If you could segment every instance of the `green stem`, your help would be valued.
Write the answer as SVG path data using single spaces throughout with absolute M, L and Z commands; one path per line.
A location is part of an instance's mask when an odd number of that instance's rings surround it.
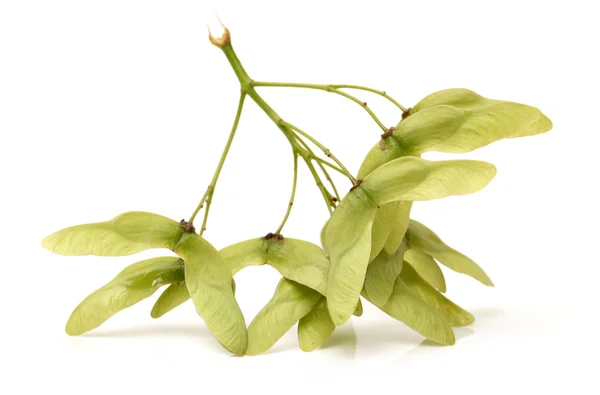
M 352 175 L 338 159 L 333 155 L 329 149 L 328 149 L 318 141 L 308 134 L 297 127 L 285 121 L 281 120 L 280 122 L 285 126 L 294 131 L 300 134 L 306 138 L 314 144 L 320 149 L 322 150 L 325 155 L 333 160 L 340 168 L 345 176 L 348 177 L 353 184 L 356 184 L 356 179 Z
M 319 167 L 331 186 L 338 201 L 342 200 L 341 199 L 334 182 L 325 168 L 321 162 L 322 162 L 333 168 L 338 171 L 342 174 L 345 174 L 341 170 L 334 165 L 316 156 L 312 150 L 305 141 L 298 136 L 296 136 L 298 141 L 308 153 L 312 159 L 316 161 Z
M 234 122 L 226 144 L 212 179 L 206 191 L 193 214 L 190 218 L 189 222 L 192 224 L 198 213 L 205 203 L 207 204 L 200 233 L 201 236 L 206 229 L 206 225 L 213 194 L 221 171 L 229 151 L 235 135 L 241 116 L 243 106 L 245 101 L 246 93 L 242 92 L 239 101 Z
M 359 89 L 359 86 L 347 85 L 329 85 L 315 84 L 293 83 L 263 82 L 254 81 L 250 84 L 255 87 L 286 87 L 303 88 L 326 91 L 327 92 L 331 92 L 340 95 L 349 99 L 360 105 L 373 119 L 384 132 L 389 129 L 385 126 L 368 106 L 366 102 L 360 100 L 354 96 L 340 90 L 335 86 L 342 87 L 354 87 L 354 89 Z M 383 94 L 384 92 L 373 90 L 373 89 L 364 87 L 364 89 L 379 94 Z M 398 103 L 392 99 L 393 103 Z M 401 105 L 400 108 L 404 108 Z
M 319 157 L 315 156 L 313 156 L 313 159 L 317 162 L 326 166 L 327 166 L 343 175 L 345 175 L 345 173 L 340 168 L 333 164 Z
M 384 91 L 378 90 L 371 88 L 362 86 L 354 85 L 349 85 L 343 84 L 345 85 L 330 85 L 336 89 L 345 89 L 343 88 L 350 89 L 361 90 L 371 92 L 383 97 L 392 103 L 397 107 L 403 112 L 405 112 L 406 108 L 400 104 L 400 103 L 390 96 Z
M 280 234 L 288 219 L 291 212 L 292 207 L 294 203 L 297 182 L 298 168 L 298 153 L 294 151 L 293 156 L 294 160 L 293 161 L 294 170 L 293 177 L 293 181 L 291 194 L 288 206 L 284 217 L 280 225 L 275 233 Z
M 250 78 L 241 64 L 230 42 L 220 47 L 223 51 L 231 66 L 239 80 L 241 85 L 241 91 L 249 96 L 277 126 L 288 140 L 293 150 L 301 156 L 312 174 L 321 192 L 331 215 L 332 212 L 330 195 L 324 186 L 319 176 L 311 162 L 309 157 L 305 150 L 299 147 L 295 137 L 295 133 L 287 127 L 281 124 L 282 119 L 265 101 L 256 91 L 252 79 Z

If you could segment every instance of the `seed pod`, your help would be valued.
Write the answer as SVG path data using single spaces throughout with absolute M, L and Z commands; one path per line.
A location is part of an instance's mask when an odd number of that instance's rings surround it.
M 248 347 L 246 353 L 248 355 L 256 355 L 266 351 L 270 348 L 295 324 L 303 317 L 310 313 L 313 308 L 319 301 L 322 297 L 319 293 L 307 287 L 290 280 L 282 278 L 277 287 L 274 295 L 264 308 L 259 312 L 248 327 Z
M 380 253 L 384 248 L 392 231 L 396 224 L 396 217 L 398 213 L 399 207 L 403 202 L 395 201 L 387 204 L 381 205 L 376 214 L 373 223 L 371 235 L 371 249 L 369 261 L 373 261 Z
M 232 273 L 222 256 L 210 243 L 194 233 L 185 233 L 174 250 L 185 262 L 185 282 L 197 312 L 202 318 L 211 332 L 225 348 L 237 355 L 244 355 L 247 345 L 247 337 L 246 326 L 243 315 L 236 301 L 232 288 Z
M 159 318 L 182 304 L 189 300 L 190 296 L 185 282 L 170 285 L 160 296 L 155 303 L 151 312 L 151 318 Z M 235 295 L 236 285 L 235 280 L 232 279 L 232 290 Z
M 404 260 L 410 263 L 411 267 L 415 270 L 422 279 L 435 288 L 442 292 L 446 292 L 446 284 L 444 275 L 436 261 L 430 256 L 418 249 L 414 248 L 407 250 L 404 256 Z
M 152 318 L 158 318 L 182 304 L 191 298 L 190 297 L 185 281 L 180 283 L 170 285 L 159 297 L 152 308 L 151 315 Z
M 148 249 L 161 248 L 173 249 L 185 231 L 179 223 L 163 216 L 145 212 L 126 212 L 109 221 L 75 226 L 58 231 L 47 237 L 42 242 L 43 247 L 57 254 L 75 256 L 91 255 L 106 256 L 122 256 L 131 255 Z
M 407 233 L 407 238 L 410 246 L 434 258 L 440 263 L 457 272 L 468 275 L 486 285 L 490 286 L 494 286 L 493 282 L 481 267 L 468 257 L 448 246 L 432 231 L 422 224 L 411 219 Z
M 375 217 L 372 233 L 372 242 L 370 260 L 372 260 L 385 248 L 387 255 L 393 255 L 400 245 L 404 236 L 408 223 L 412 202 L 408 201 L 395 201 L 397 202 L 388 203 L 381 206 Z M 383 139 L 371 149 L 364 159 L 358 172 L 357 179 L 363 179 L 373 171 L 379 167 L 395 159 L 405 156 L 407 154 L 400 146 L 394 138 L 389 135 L 381 138 Z
M 111 281 L 90 295 L 77 306 L 71 315 L 66 326 L 66 332 L 70 335 L 80 335 L 99 326 L 118 312 L 133 305 L 150 296 L 163 285 L 182 282 L 184 278 L 184 272 L 183 261 L 176 257 L 159 257 L 138 262 L 129 266 L 122 271 Z
M 393 292 L 396 279 L 400 274 L 402 270 L 404 252 L 406 248 L 404 244 L 392 255 L 389 255 L 383 250 L 368 266 L 365 278 L 364 291 L 372 302 L 377 306 L 385 304 Z
M 431 94 L 423 99 L 411 109 L 410 116 L 399 123 L 393 132 L 393 138 L 408 155 L 419 155 L 424 152 L 435 151 L 451 153 L 466 153 L 501 139 L 529 136 L 547 132 L 552 128 L 552 122 L 536 108 L 512 102 L 487 99 L 467 89 L 448 89 Z
M 454 195 L 462 195 L 475 192 L 484 187 L 495 176 L 495 168 L 486 162 L 462 160 L 432 162 L 414 157 L 403 157 L 389 162 L 370 173 L 359 186 L 345 196 L 329 221 L 325 233 L 324 242 L 329 252 L 331 262 L 327 292 L 328 305 L 333 322 L 337 325 L 341 325 L 352 315 L 363 285 L 372 250 L 372 227 L 379 206 L 390 202 L 402 200 L 428 200 Z
M 419 275 L 413 268 L 410 263 L 406 262 L 399 277 L 411 291 L 437 310 L 451 326 L 457 327 L 471 325 L 475 320 L 472 314 L 471 314 L 452 302 L 426 282 Z
M 359 187 L 365 191 L 367 195 L 379 205 L 399 200 L 418 201 L 470 194 L 478 191 L 485 187 L 495 176 L 496 170 L 493 165 L 482 161 L 464 160 L 430 161 L 415 157 L 403 157 L 389 162 L 367 175 Z
M 455 343 L 455 337 L 452 329 L 440 312 L 411 291 L 399 276 L 395 283 L 393 293 L 384 305 L 377 306 L 384 312 L 390 316 L 402 322 L 425 337 L 441 344 L 447 345 L 451 345 Z M 368 299 L 368 297 L 363 291 L 363 296 Z
M 297 282 L 315 290 L 324 295 L 327 290 L 327 280 L 329 268 L 329 261 L 319 246 L 305 241 L 291 238 L 285 238 L 281 240 L 275 238 L 265 239 L 258 238 L 248 240 L 223 248 L 220 252 L 234 274 L 245 267 L 267 264 L 279 271 L 283 277 Z
M 387 220 L 393 221 L 394 225 L 389 234 L 383 249 L 388 255 L 394 254 L 400 246 L 405 236 L 409 223 L 412 206 L 412 201 L 400 201 L 389 204 L 397 204 L 397 213 Z
M 326 298 L 322 297 L 313 308 L 311 312 L 302 318 L 300 320 L 298 324 L 298 336 L 300 347 L 303 351 L 309 352 L 319 347 L 328 340 L 335 329 L 335 325 L 332 321 L 327 308 Z

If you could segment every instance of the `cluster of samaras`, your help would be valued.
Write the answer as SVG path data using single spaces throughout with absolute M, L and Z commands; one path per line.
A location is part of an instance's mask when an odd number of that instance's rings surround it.
M 152 311 L 152 317 L 159 317 L 191 298 L 198 313 L 221 344 L 235 355 L 253 355 L 266 351 L 297 322 L 300 347 L 307 352 L 325 343 L 337 326 L 344 324 L 352 315 L 362 315 L 361 297 L 429 339 L 447 346 L 455 342 L 452 326 L 470 325 L 474 317 L 445 297 L 446 285 L 439 264 L 470 276 L 486 285 L 492 285 L 491 280 L 475 262 L 445 244 L 426 226 L 409 218 L 412 202 L 474 193 L 487 185 L 496 174 L 495 166 L 485 162 L 469 160 L 428 161 L 419 157 L 426 152 L 466 153 L 498 140 L 539 134 L 551 129 L 552 123 L 536 108 L 511 102 L 486 99 L 469 90 L 451 89 L 429 95 L 405 113 L 398 125 L 383 136 L 367 155 L 357 175 L 357 183 L 342 199 L 321 232 L 321 246 L 275 234 L 245 241 L 217 250 L 189 226 L 156 214 L 137 212 L 126 213 L 106 222 L 71 227 L 48 236 L 43 242 L 44 247 L 58 254 L 79 255 L 124 256 L 155 248 L 166 248 L 178 255 L 144 260 L 126 268 L 107 284 L 87 297 L 73 312 L 67 324 L 68 334 L 78 335 L 97 327 L 116 313 L 150 296 L 161 287 L 168 286 L 158 299 Z M 234 275 L 245 267 L 269 264 L 283 275 L 273 297 L 247 327 L 235 297 Z

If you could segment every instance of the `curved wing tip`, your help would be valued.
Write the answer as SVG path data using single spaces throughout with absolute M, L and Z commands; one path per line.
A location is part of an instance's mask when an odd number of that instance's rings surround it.
M 160 312 L 156 311 L 153 309 L 150 314 L 151 318 L 155 319 L 160 318 L 163 314 Z
M 55 234 L 51 234 L 43 239 L 41 242 L 41 246 L 48 251 L 56 253 L 55 248 L 55 244 L 53 241 L 53 235 Z
M 80 329 L 72 327 L 74 326 L 68 322 L 65 328 L 65 332 L 70 336 L 78 336 L 88 331 L 81 331 Z
M 347 314 L 335 314 L 334 312 L 333 316 L 330 311 L 330 316 L 335 326 L 340 326 L 346 323 L 349 319 L 352 314 L 352 313 L 348 316 L 345 315 Z
M 318 346 L 312 345 L 304 345 L 300 344 L 300 349 L 304 352 L 311 352 L 318 348 Z

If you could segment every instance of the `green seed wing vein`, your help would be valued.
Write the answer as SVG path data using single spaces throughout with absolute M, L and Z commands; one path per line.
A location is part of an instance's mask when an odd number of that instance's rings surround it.
M 312 243 L 301 240 L 289 238 L 282 240 L 271 240 L 271 246 L 268 251 L 268 262 L 273 267 L 284 277 L 304 285 L 317 291 L 323 295 L 327 293 L 327 280 L 329 269 L 329 261 L 325 256 L 323 250 L 318 246 Z
M 154 318 L 159 318 L 190 299 L 190 295 L 185 282 L 175 284 L 171 284 L 159 297 L 152 308 L 151 315 Z
M 467 89 L 449 89 L 434 93 L 426 97 L 413 107 L 410 117 L 400 122 L 394 132 L 394 138 L 412 154 L 418 155 L 425 152 L 434 151 L 453 153 L 466 153 L 504 138 L 514 138 L 535 135 L 549 131 L 552 127 L 552 122 L 537 108 L 513 102 L 487 99 Z
M 109 221 L 73 226 L 58 231 L 45 238 L 42 242 L 43 247 L 57 254 L 75 256 L 93 255 L 106 256 L 122 256 L 131 255 L 148 249 L 157 248 L 173 249 L 184 231 L 177 222 L 157 214 L 142 212 L 127 212 L 116 217 Z
M 335 329 L 335 325 L 331 319 L 327 306 L 326 298 L 322 297 L 313 308 L 310 313 L 299 320 L 298 327 L 298 336 L 300 347 L 303 351 L 309 352 L 319 347 L 327 341 Z
M 422 279 L 435 288 L 442 292 L 446 292 L 446 284 L 444 274 L 436 261 L 430 256 L 415 248 L 416 249 L 410 249 L 406 251 L 404 258 L 419 275 Z
M 181 260 L 176 257 L 160 257 L 141 261 L 131 265 L 122 271 L 108 283 L 85 298 L 73 311 L 67 323 L 66 328 L 67 333 L 71 335 L 80 335 L 99 326 L 118 312 L 131 306 L 150 296 L 163 285 L 179 282 L 183 280 L 183 266 Z
M 416 157 L 409 156 L 393 160 L 381 166 L 369 174 L 363 181 L 360 187 L 374 200 L 380 205 L 399 200 L 414 201 L 438 199 L 450 196 L 456 196 L 470 194 L 478 191 L 485 187 L 494 177 L 496 173 L 496 169 L 493 165 L 486 162 L 471 160 L 460 160 L 430 161 Z
M 225 348 L 237 355 L 244 355 L 247 345 L 247 337 L 245 321 L 234 294 L 232 287 L 232 273 L 225 261 L 216 249 L 205 240 L 195 234 L 185 233 L 174 251 L 185 260 L 185 280 L 189 293 L 197 311 L 204 321 L 208 328 Z
M 374 203 L 359 187 L 352 192 L 346 195 L 332 216 L 326 230 L 325 239 L 330 256 L 330 265 L 327 295 L 328 307 L 333 321 L 336 325 L 340 325 L 347 321 L 353 313 L 358 302 L 363 285 L 371 250 L 371 228 L 378 208 Z
M 483 269 L 476 263 L 468 257 L 445 244 L 433 231 L 415 220 L 411 220 L 408 228 L 409 244 L 426 254 L 434 258 L 440 263 L 457 272 L 465 274 L 477 280 L 486 285 L 491 286 L 495 285 Z
M 455 337 L 452 329 L 442 315 L 435 309 L 411 291 L 402 280 L 399 276 L 395 284 L 393 293 L 385 304 L 378 307 L 388 315 L 402 322 L 409 327 L 427 338 L 445 345 L 451 345 L 455 343 Z
M 375 305 L 380 306 L 385 304 L 392 294 L 394 289 L 396 279 L 400 274 L 402 270 L 405 247 L 403 244 L 393 255 L 389 255 L 383 251 L 369 264 L 365 278 L 364 289 L 369 298 Z
M 475 321 L 474 316 L 451 301 L 425 281 L 409 263 L 405 261 L 400 277 L 411 291 L 440 312 L 447 322 L 452 326 L 466 326 L 471 324 Z
M 235 274 L 244 268 L 250 266 L 259 266 L 267 263 L 266 250 L 267 241 L 260 238 L 254 238 L 230 245 L 221 249 L 219 252 L 228 265 L 231 269 L 233 274 Z

